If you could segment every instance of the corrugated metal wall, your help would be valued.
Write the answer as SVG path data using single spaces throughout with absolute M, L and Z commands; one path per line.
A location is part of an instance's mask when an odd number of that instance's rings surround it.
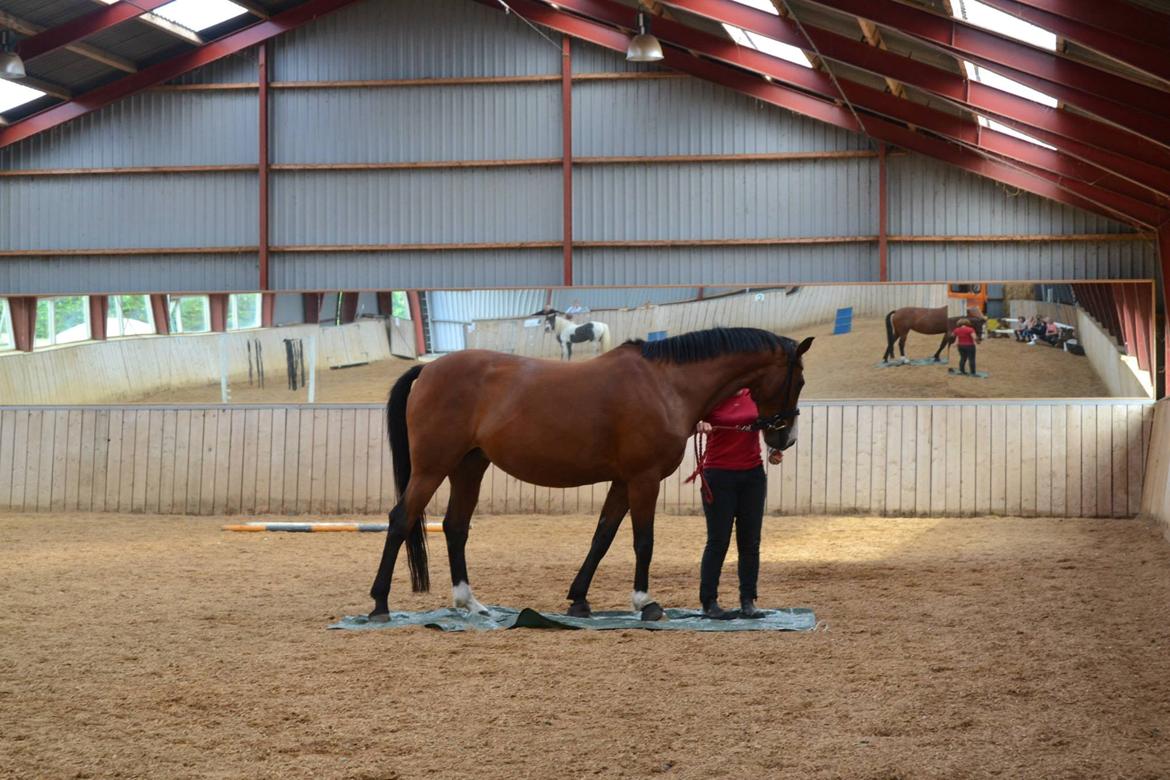
M 889 157 L 889 230 L 891 235 L 920 236 L 975 236 L 1121 234 L 1133 232 L 1121 223 L 1023 192 L 930 159 L 912 155 L 897 155 Z M 963 242 L 891 243 L 889 254 L 890 280 L 918 280 L 1150 278 L 1156 275 L 1156 244 L 1152 241 L 1069 241 L 1039 242 Z
M 517 18 L 468 0 L 370 0 L 319 19 L 274 41 L 271 63 L 272 286 L 287 290 L 426 287 L 542 287 L 560 283 L 562 222 L 560 51 Z M 878 160 L 867 138 L 791 114 L 717 86 L 626 63 L 621 55 L 573 42 L 573 154 L 578 158 L 633 156 L 643 160 L 604 164 L 586 160 L 574 166 L 573 200 L 575 283 L 592 285 L 719 285 L 873 280 L 877 279 Z M 247 168 L 228 172 L 0 177 L 0 271 L 0 294 L 122 289 L 217 290 L 257 286 L 256 252 L 229 257 L 207 254 L 42 259 L 49 249 L 256 247 L 258 175 Z M 1155 275 L 1153 241 L 899 242 L 897 236 L 1120 234 L 1129 230 L 1118 223 L 1027 195 L 914 155 L 889 156 L 891 280 L 1121 278 Z M 252 49 L 179 79 L 202 90 L 151 90 L 0 152 L 0 170 L 142 166 L 254 166 L 258 160 L 257 54 Z M 303 170 L 307 165 L 478 162 L 534 159 L 533 165 L 355 170 Z M 753 161 L 662 160 L 685 155 L 829 153 L 830 158 Z M 860 241 L 772 246 L 743 245 L 745 239 L 850 238 Z M 418 251 L 409 244 L 488 243 L 475 249 Z M 426 84 L 321 85 L 321 81 L 421 80 Z M 667 241 L 713 240 L 706 246 L 662 246 Z
M 877 281 L 878 275 L 875 247 L 867 243 L 847 244 L 779 246 L 693 247 L 664 249 L 648 248 L 607 248 L 575 251 L 575 280 L 581 284 L 603 285 L 688 284 L 732 284 L 749 280 L 754 283 L 804 283 L 842 281 Z
M 235 254 L 201 254 L 197 256 L 171 255 L 140 255 L 125 257 L 89 256 L 0 258 L 0 292 L 29 292 L 39 294 L 122 293 L 167 291 L 172 292 L 202 292 L 218 290 L 245 291 L 255 289 L 259 271 L 257 257 L 252 253 Z

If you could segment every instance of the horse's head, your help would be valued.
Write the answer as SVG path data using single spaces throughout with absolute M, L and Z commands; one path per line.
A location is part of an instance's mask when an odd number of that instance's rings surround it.
M 799 397 L 804 385 L 802 356 L 810 347 L 814 337 L 808 337 L 793 349 L 777 351 L 777 358 L 751 387 L 751 394 L 758 407 L 765 444 L 776 450 L 786 450 L 797 442 L 797 421 Z
M 545 316 L 544 330 L 546 333 L 555 331 L 555 321 L 558 313 L 554 310 L 548 310 Z

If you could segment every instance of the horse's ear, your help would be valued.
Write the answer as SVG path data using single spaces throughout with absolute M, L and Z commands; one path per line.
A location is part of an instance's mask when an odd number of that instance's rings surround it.
M 798 357 L 804 354 L 810 348 L 814 338 L 810 336 L 802 341 L 797 347 L 796 354 Z

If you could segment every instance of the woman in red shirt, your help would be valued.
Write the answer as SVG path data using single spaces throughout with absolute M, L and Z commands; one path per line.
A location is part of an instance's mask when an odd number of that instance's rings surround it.
M 761 456 L 760 433 L 753 430 L 736 430 L 738 426 L 750 425 L 760 417 L 757 407 L 746 387 L 720 403 L 696 426 L 696 433 L 707 433 L 708 441 L 701 465 L 704 486 L 703 504 L 707 525 L 707 541 L 701 564 L 700 599 L 705 617 L 720 619 L 739 617 L 758 618 L 765 614 L 756 607 L 760 539 L 766 491 L 766 479 Z M 730 542 L 733 523 L 736 533 L 740 602 L 740 612 L 722 609 L 717 602 L 720 574 Z M 779 452 L 770 455 L 770 462 L 779 462 Z
M 960 374 L 967 374 L 966 365 L 970 363 L 972 375 L 976 373 L 976 348 L 975 344 L 976 332 L 967 318 L 961 318 L 957 323 L 952 333 L 960 355 Z

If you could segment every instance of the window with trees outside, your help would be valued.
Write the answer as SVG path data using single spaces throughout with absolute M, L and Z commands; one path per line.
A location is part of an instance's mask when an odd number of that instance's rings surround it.
M 42 298 L 38 299 L 34 343 L 34 347 L 44 347 L 89 340 L 91 336 L 88 296 L 74 296 L 70 297 Z
M 261 327 L 261 294 L 256 293 L 248 294 L 233 294 L 229 296 L 227 318 L 227 330 L 235 330 L 257 328 Z
M 148 295 L 109 296 L 107 319 L 107 338 L 155 334 L 157 332 Z
M 210 308 L 208 296 L 168 296 L 168 313 L 171 333 L 196 333 L 209 332 L 211 328 L 210 319 Z
M 0 297 L 0 351 L 15 349 L 15 343 L 10 310 L 7 299 Z
M 391 310 L 392 317 L 400 319 L 410 319 L 410 313 L 406 291 L 393 291 L 391 295 Z

